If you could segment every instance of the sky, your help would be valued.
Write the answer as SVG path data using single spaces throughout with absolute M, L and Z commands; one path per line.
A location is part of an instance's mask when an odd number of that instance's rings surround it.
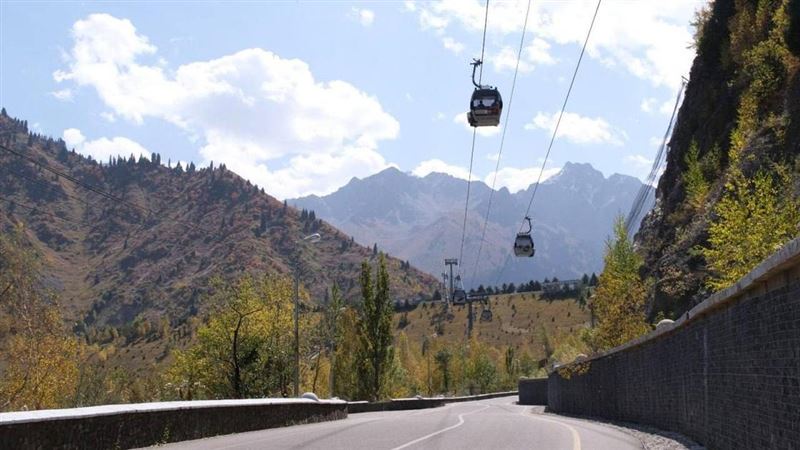
M 53 2 L 4 0 L 0 2 L 0 104 L 13 116 L 27 120 L 32 131 L 64 139 L 69 147 L 103 162 L 111 156 L 159 153 L 164 161 L 224 164 L 280 199 L 331 193 L 355 177 L 363 178 L 391 166 L 422 176 L 434 171 L 468 179 L 472 137 L 465 115 L 472 92 L 470 60 L 480 56 L 486 2 L 476 0 L 406 1 L 228 1 L 165 1 Z M 682 76 L 688 77 L 693 56 L 691 20 L 705 1 L 605 0 L 602 4 L 552 151 L 542 174 L 544 180 L 568 162 L 587 162 L 608 175 L 616 172 L 645 178 L 669 119 Z M 536 181 L 596 3 L 582 0 L 533 1 L 523 44 L 514 96 L 510 94 L 528 1 L 490 1 L 482 81 L 499 88 L 506 103 L 500 127 L 480 128 L 474 150 L 472 177 L 516 192 Z M 506 115 L 508 119 L 499 170 L 494 177 Z

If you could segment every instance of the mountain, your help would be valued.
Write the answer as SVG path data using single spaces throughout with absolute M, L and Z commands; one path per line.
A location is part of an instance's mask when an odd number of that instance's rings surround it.
M 24 236 L 41 254 L 48 286 L 58 293 L 64 316 L 82 333 L 108 333 L 112 328 L 122 334 L 145 322 L 154 328 L 168 320 L 171 328 L 180 330 L 195 319 L 201 319 L 209 279 L 215 277 L 232 278 L 246 272 L 290 275 L 297 259 L 303 284 L 310 292 L 312 302 L 319 302 L 333 282 L 337 282 L 348 299 L 358 298 L 360 290 L 357 284 L 362 260 L 376 261 L 372 249 L 354 243 L 351 237 L 311 214 L 297 210 L 275 199 L 223 166 L 196 169 L 193 165 L 168 167 L 160 163 L 160 156 L 115 159 L 104 165 L 68 150 L 63 141 L 30 134 L 26 122 L 9 117 L 4 109 L 0 115 L 0 144 L 22 156 L 0 149 L 0 232 L 23 224 Z M 398 299 L 431 296 L 437 285 L 436 279 L 390 256 L 387 260 L 391 279 L 391 295 Z M 317 232 L 323 238 L 316 244 L 297 245 L 299 238 Z M 68 178 L 97 189 L 88 191 Z
M 780 210 L 797 208 L 790 201 L 800 193 L 800 167 L 797 163 L 800 152 L 800 2 L 751 2 L 715 1 L 698 13 L 694 46 L 697 50 L 669 146 L 666 169 L 657 186 L 656 206 L 644 220 L 635 241 L 645 258 L 643 274 L 656 282 L 649 308 L 650 315 L 678 316 L 709 296 L 708 279 L 730 273 L 743 274 L 780 245 L 776 230 Z M 769 197 L 777 197 L 779 206 L 762 220 L 772 224 L 767 234 L 755 235 L 755 227 L 735 231 L 715 245 L 727 245 L 721 255 L 739 255 L 713 268 L 698 249 L 710 247 L 710 224 L 719 219 L 718 206 L 738 180 L 754 180 L 757 174 L 766 174 L 775 182 L 790 175 L 795 186 L 778 187 Z M 746 206 L 747 195 L 737 193 L 725 207 L 740 208 L 739 223 L 744 224 L 765 211 Z M 755 187 L 751 185 L 740 191 L 753 195 Z M 767 204 L 762 197 L 754 205 Z
M 627 213 L 642 183 L 636 178 L 616 174 L 607 178 L 588 164 L 566 163 L 560 173 L 540 184 L 532 210 L 533 229 L 536 251 L 534 259 L 511 258 L 511 247 L 534 186 L 513 194 L 504 188 L 494 192 L 480 263 L 473 278 L 473 273 L 491 188 L 481 181 L 471 182 L 462 273 L 468 287 L 508 281 L 518 282 L 549 277 L 570 278 L 601 270 L 604 243 L 616 215 Z M 297 207 L 312 210 L 335 226 L 354 236 L 357 241 L 368 246 L 374 243 L 430 273 L 441 274 L 445 257 L 459 257 L 467 182 L 441 173 L 418 177 L 391 167 L 381 172 L 363 179 L 353 178 L 349 183 L 330 195 L 305 197 L 288 201 Z

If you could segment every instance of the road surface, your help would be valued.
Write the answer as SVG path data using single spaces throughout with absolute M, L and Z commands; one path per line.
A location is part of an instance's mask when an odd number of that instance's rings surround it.
M 604 425 L 587 421 L 534 413 L 532 407 L 515 405 L 515 396 L 479 401 L 449 404 L 443 407 L 419 410 L 350 414 L 346 420 L 301 425 L 221 436 L 160 446 L 160 449 L 359 449 L 505 449 L 588 450 L 592 449 L 613 450 L 642 449 L 640 441 L 632 436 Z

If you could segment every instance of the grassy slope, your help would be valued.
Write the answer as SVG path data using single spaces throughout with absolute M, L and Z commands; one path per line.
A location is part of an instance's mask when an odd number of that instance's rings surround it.
M 573 333 L 589 325 L 590 319 L 589 309 L 581 308 L 574 299 L 548 301 L 540 299 L 538 293 L 526 293 L 490 296 L 493 319 L 490 323 L 476 320 L 473 332 L 478 339 L 493 347 L 505 347 L 512 344 L 519 352 L 526 351 L 536 359 L 543 359 L 545 355 L 543 330 L 550 337 Z M 420 344 L 425 336 L 433 336 L 436 332 L 436 323 L 443 306 L 441 303 L 426 303 L 407 313 L 409 324 L 403 329 L 399 329 L 399 321 L 404 313 L 396 313 L 394 319 L 394 327 L 397 333 L 404 331 L 412 343 Z M 456 344 L 465 341 L 467 325 L 467 306 L 454 306 L 452 319 L 444 321 L 444 330 L 443 339 L 449 344 Z M 474 307 L 477 318 L 480 314 L 481 306 Z

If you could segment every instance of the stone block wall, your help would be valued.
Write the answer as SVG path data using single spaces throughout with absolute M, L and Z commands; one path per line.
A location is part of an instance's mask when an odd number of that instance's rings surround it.
M 764 262 L 734 286 L 715 294 L 673 324 L 656 330 L 650 334 L 587 361 L 560 367 L 549 376 L 547 393 L 548 407 L 553 411 L 650 424 L 662 429 L 678 431 L 713 449 L 800 448 L 800 239 L 792 242 Z

